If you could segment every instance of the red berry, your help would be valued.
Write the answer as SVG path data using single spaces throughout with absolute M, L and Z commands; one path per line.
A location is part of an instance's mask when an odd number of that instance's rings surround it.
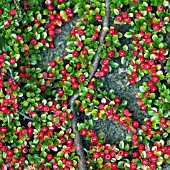
M 126 56 L 126 52 L 123 50 L 119 50 L 119 56 L 121 57 L 125 57 Z
M 115 103 L 118 104 L 122 101 L 117 97 L 115 97 L 114 100 Z
M 158 31 L 160 29 L 160 25 L 158 24 L 153 24 L 153 30 Z
M 147 109 L 145 105 L 143 103 L 141 106 L 140 104 L 140 108 L 142 111 L 146 111 Z
M 160 12 L 162 12 L 164 10 L 164 6 L 157 6 L 157 10 Z
M 57 92 L 59 96 L 62 96 L 64 93 L 65 92 L 61 89 L 57 89 L 59 90 Z
M 106 58 L 105 58 L 103 59 L 102 60 L 102 65 L 108 66 L 110 62 L 110 60 Z
M 9 13 L 11 16 L 15 16 L 16 14 L 16 10 L 13 8 L 11 8 Z
M 30 42 L 30 45 L 31 43 L 34 47 L 37 43 L 37 40 L 36 39 L 32 39 Z
M 150 97 L 150 92 L 148 91 L 147 90 L 144 94 L 145 97 L 148 98 Z
M 71 13 L 72 13 L 72 9 L 70 8 L 66 8 L 65 11 L 67 15 Z
M 50 60 L 52 61 L 49 61 L 49 65 L 52 67 L 56 66 L 56 62 L 54 60 Z
M 84 75 L 80 75 L 78 78 L 79 82 L 84 82 L 86 79 Z
M 152 93 L 153 91 L 153 93 L 157 91 L 157 87 L 155 86 L 151 86 L 150 89 Z
M 135 151 L 134 153 L 133 151 L 133 158 L 139 158 L 140 155 L 139 152 Z
M 123 19 L 121 15 L 117 15 L 115 19 L 116 19 L 117 22 L 121 22 Z
M 86 136 L 88 131 L 86 129 L 82 129 L 81 128 L 80 133 L 82 136 Z
M 10 58 L 9 62 L 11 63 L 9 64 L 13 64 L 12 65 L 16 63 L 16 59 L 14 58 Z
M 95 16 L 95 20 L 101 20 L 102 18 L 100 14 L 96 14 Z
M 73 57 L 78 57 L 79 55 L 78 51 L 76 50 L 75 49 L 72 53 Z
M 87 55 L 88 54 L 88 50 L 87 49 L 83 49 L 82 52 L 83 55 Z
M 109 58 L 113 58 L 114 56 L 114 52 L 112 51 L 110 51 L 107 53 Z
M 147 12 L 152 12 L 152 7 L 151 6 L 147 6 L 146 9 Z
M 134 128 L 139 128 L 140 125 L 138 121 L 134 120 L 132 124 Z
M 23 37 L 21 35 L 17 35 L 17 41 L 19 42 L 23 40 Z

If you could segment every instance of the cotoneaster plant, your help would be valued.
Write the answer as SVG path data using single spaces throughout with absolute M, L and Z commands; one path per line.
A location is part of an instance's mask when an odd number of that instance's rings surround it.
M 84 169 L 109 169 L 120 170 L 151 169 L 156 170 L 161 169 L 163 164 L 170 164 L 169 114 L 170 106 L 170 77 L 169 72 L 170 68 L 168 44 L 169 40 L 170 22 L 169 1 L 162 1 L 122 0 L 118 1 L 112 0 L 89 1 L 69 0 L 27 0 L 21 1 L 15 0 L 0 1 L 0 110 L 0 165 L 1 169 L 17 170 L 28 169 L 48 170 L 52 169 L 57 170 L 62 169 L 67 170 Z M 134 120 L 132 111 L 128 109 L 128 103 L 119 96 L 114 95 L 114 89 L 106 91 L 101 81 L 106 75 L 119 66 L 118 61 L 128 64 L 127 73 L 128 81 L 126 85 L 133 85 L 139 88 L 139 93 L 136 94 L 140 110 L 148 112 L 148 116 L 144 119 L 144 123 Z M 39 61 L 43 60 L 40 52 L 49 48 L 55 48 L 55 35 L 62 33 L 62 24 L 71 20 L 74 16 L 78 16 L 79 20 L 68 34 L 66 50 L 69 53 L 65 56 L 54 56 L 43 68 L 39 68 Z M 117 144 L 107 144 L 104 133 L 96 134 L 92 121 L 111 119 L 115 123 L 121 125 L 129 131 L 129 135 Z M 128 31 L 116 29 L 123 25 L 128 25 Z M 123 38 L 130 39 L 129 44 L 121 44 Z M 82 140 L 86 140 L 89 146 L 82 146 Z M 143 79 L 146 75 L 150 78 L 145 83 Z M 83 115 L 84 120 L 79 122 Z

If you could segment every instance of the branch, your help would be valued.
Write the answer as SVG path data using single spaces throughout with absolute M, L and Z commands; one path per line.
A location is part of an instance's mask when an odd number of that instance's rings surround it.
M 103 22 L 103 27 L 101 33 L 100 31 L 99 44 L 97 51 L 97 56 L 94 61 L 93 64 L 93 70 L 91 70 L 90 75 L 89 81 L 92 79 L 96 71 L 100 60 L 100 56 L 101 48 L 100 48 L 103 43 L 104 45 L 105 39 L 107 32 L 104 31 L 104 28 L 109 26 L 110 11 L 109 4 L 109 0 L 105 0 L 106 14 L 103 19 L 102 24 Z
M 75 101 L 79 96 L 81 92 L 80 88 L 77 93 L 78 94 L 73 95 L 70 100 L 69 102 L 70 108 L 74 115 L 74 117 L 72 121 L 72 127 L 73 131 L 75 134 L 74 142 L 76 146 L 76 151 L 79 157 L 80 157 L 80 162 L 79 160 L 78 166 L 80 170 L 87 170 L 86 162 L 86 158 L 85 157 L 83 148 L 81 144 L 82 143 L 81 140 L 80 135 L 77 129 L 77 115 L 74 107 L 75 105 Z M 110 9 L 109 8 L 109 0 L 105 0 L 106 14 L 103 19 L 102 24 L 102 30 L 100 34 L 99 41 L 99 45 L 97 51 L 97 57 L 94 59 L 93 64 L 93 70 L 91 70 L 89 80 L 88 78 L 89 82 L 93 77 L 97 69 L 100 59 L 101 45 L 104 43 L 107 32 L 104 31 L 104 28 L 109 26 Z
M 31 121 L 37 121 L 33 119 L 26 115 L 21 112 L 18 111 L 18 114 L 23 116 L 25 120 L 26 119 L 27 119 Z

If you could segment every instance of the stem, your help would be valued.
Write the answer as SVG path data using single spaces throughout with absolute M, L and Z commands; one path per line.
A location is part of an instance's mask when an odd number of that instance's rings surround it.
M 110 10 L 109 5 L 109 1 L 107 0 L 105 0 L 106 14 L 103 19 L 102 24 L 103 22 L 103 27 L 101 33 L 100 31 L 99 44 L 97 51 L 97 56 L 93 62 L 93 70 L 91 70 L 90 75 L 89 81 L 90 80 L 93 78 L 93 77 L 96 71 L 100 60 L 100 56 L 101 48 L 100 48 L 103 43 L 104 45 L 105 39 L 107 32 L 104 31 L 104 28 L 109 26 Z
M 26 115 L 21 112 L 18 111 L 18 114 L 23 116 L 25 120 L 26 119 L 27 119 L 31 121 L 37 121 L 33 119 Z
M 79 96 L 81 92 L 80 88 L 77 93 L 71 97 L 70 101 L 69 102 L 70 108 L 74 115 L 74 117 L 72 121 L 72 127 L 73 131 L 75 134 L 74 143 L 76 146 L 76 151 L 79 157 L 80 157 L 80 162 L 79 160 L 78 166 L 80 170 L 87 170 L 86 162 L 86 158 L 85 157 L 83 148 L 81 144 L 81 138 L 79 133 L 77 129 L 77 115 L 75 109 L 75 101 Z M 103 19 L 102 24 L 102 30 L 100 34 L 99 41 L 99 45 L 97 51 L 97 57 L 94 59 L 93 64 L 93 70 L 91 70 L 89 80 L 88 78 L 89 82 L 93 77 L 97 69 L 100 59 L 101 45 L 104 43 L 107 32 L 104 31 L 104 27 L 108 27 L 109 25 L 110 10 L 109 7 L 109 0 L 105 0 L 106 14 Z

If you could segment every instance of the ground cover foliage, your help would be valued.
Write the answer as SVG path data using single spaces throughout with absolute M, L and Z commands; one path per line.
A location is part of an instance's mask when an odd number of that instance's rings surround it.
M 168 1 L 164 0 L 88 0 L 83 1 L 79 0 L 1 0 L 0 5 L 0 133 L 0 166 L 2 170 L 23 169 L 53 170 L 96 169 L 132 170 L 140 169 L 147 170 L 151 169 L 158 170 L 170 163 L 170 88 L 170 60 L 169 56 L 170 36 L 170 5 Z M 62 28 L 67 24 L 71 23 L 71 28 L 63 32 Z M 118 129 L 118 133 L 114 136 L 111 132 Z M 47 55 L 50 48 L 53 52 Z M 58 51 L 55 51 L 55 46 L 58 46 Z M 62 35 L 62 40 L 57 38 Z M 134 107 L 139 109 L 133 110 Z

